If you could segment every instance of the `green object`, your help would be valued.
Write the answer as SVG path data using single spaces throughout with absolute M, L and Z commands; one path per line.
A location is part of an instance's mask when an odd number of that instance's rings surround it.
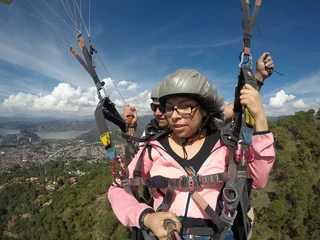
M 153 99 L 158 99 L 159 97 L 159 91 L 161 84 L 161 82 L 157 84 L 152 90 L 150 98 Z
M 4 3 L 5 4 L 11 4 L 12 0 L 0 0 L 0 2 Z
M 210 83 L 207 78 L 198 71 L 193 69 L 180 69 L 166 76 L 161 85 L 159 91 L 159 100 L 161 104 L 165 101 L 166 97 L 177 94 L 192 94 L 199 95 L 200 97 L 210 101 L 210 100 L 215 101 L 219 99 L 216 88 L 215 90 Z

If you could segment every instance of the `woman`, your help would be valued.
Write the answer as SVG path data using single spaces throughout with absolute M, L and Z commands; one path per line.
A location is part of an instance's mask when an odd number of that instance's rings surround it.
M 171 179 L 192 174 L 207 175 L 225 172 L 229 160 L 227 147 L 220 139 L 220 132 L 216 126 L 217 119 L 223 118 L 222 106 L 223 102 L 206 78 L 199 72 L 195 70 L 181 69 L 169 74 L 163 81 L 159 91 L 159 100 L 163 108 L 163 112 L 173 132 L 157 141 L 152 142 L 151 161 L 147 153 L 140 151 L 133 160 L 128 167 L 128 173 L 131 178 L 139 157 L 143 161 L 141 177 L 147 178 L 161 176 Z M 156 189 L 152 188 L 152 194 L 154 201 L 153 208 L 144 203 L 140 203 L 123 189 L 116 186 L 110 186 L 108 196 L 112 207 L 119 220 L 126 226 L 134 226 L 149 229 L 160 239 L 167 239 L 167 233 L 163 226 L 165 220 L 170 219 L 175 221 L 177 229 L 187 229 L 193 226 L 213 228 L 209 215 L 190 197 L 191 193 L 185 189 L 178 186 L 174 187 L 172 200 L 168 206 L 167 212 L 155 212 L 155 209 L 161 208 L 165 198 L 167 189 L 161 189 L 162 193 Z M 252 147 L 254 151 L 254 160 L 248 164 L 248 171 L 253 179 L 253 188 L 262 188 L 266 185 L 269 173 L 272 167 L 275 157 L 273 145 L 273 135 L 269 131 L 266 117 L 259 94 L 251 85 L 245 85 L 241 91 L 241 105 L 246 106 L 255 119 L 254 134 L 252 142 Z M 211 209 L 216 209 L 218 196 L 224 184 L 223 182 L 214 182 L 193 190 L 210 205 Z M 211 239 L 210 234 L 193 238 L 190 233 L 184 233 L 183 239 Z M 182 222 L 178 221 L 176 216 L 182 217 Z M 232 238 L 232 231 L 228 235 Z

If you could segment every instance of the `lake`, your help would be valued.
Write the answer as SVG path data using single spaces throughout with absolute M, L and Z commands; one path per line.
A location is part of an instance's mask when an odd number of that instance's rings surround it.
M 34 132 L 42 139 L 72 139 L 82 134 L 88 132 L 86 131 L 64 131 L 62 132 Z M 0 135 L 5 136 L 9 134 L 15 134 L 20 133 L 20 130 L 16 129 L 10 129 L 0 128 Z

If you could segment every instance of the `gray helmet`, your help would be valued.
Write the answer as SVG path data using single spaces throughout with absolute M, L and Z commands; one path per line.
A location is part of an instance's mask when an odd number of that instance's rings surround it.
M 165 77 L 159 90 L 159 100 L 162 105 L 164 105 L 166 100 L 170 95 L 181 94 L 191 94 L 198 95 L 202 99 L 210 100 L 215 101 L 219 98 L 216 90 L 214 90 L 212 86 L 206 77 L 196 70 L 190 69 L 180 69 L 170 74 Z
M 158 99 L 159 97 L 159 91 L 161 84 L 161 82 L 159 82 L 152 90 L 150 98 L 153 99 L 151 100 Z

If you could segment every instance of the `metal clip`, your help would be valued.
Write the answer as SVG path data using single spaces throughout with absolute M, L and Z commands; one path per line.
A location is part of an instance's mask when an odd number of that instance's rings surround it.
M 182 188 L 190 192 L 192 192 L 201 187 L 200 179 L 198 174 L 193 175 L 183 176 L 182 177 Z
M 123 160 L 122 160 L 120 156 L 117 156 L 115 157 L 110 161 L 112 174 L 115 176 L 116 176 L 121 172 L 125 174 L 126 172 L 126 167 Z M 119 163 L 120 167 L 121 168 L 119 172 L 116 169 L 116 159 Z
M 242 147 L 243 141 L 241 140 L 240 139 L 237 143 L 235 150 L 235 162 L 238 163 L 239 163 L 242 158 L 243 153 L 243 149 Z
M 243 52 L 241 52 L 239 57 L 240 59 L 239 67 L 240 69 L 242 65 L 247 64 L 248 67 L 251 68 L 252 68 L 252 57 L 251 53 L 250 55 L 248 55 Z M 245 54 L 248 58 L 248 59 L 245 63 L 244 60 L 244 56 Z

